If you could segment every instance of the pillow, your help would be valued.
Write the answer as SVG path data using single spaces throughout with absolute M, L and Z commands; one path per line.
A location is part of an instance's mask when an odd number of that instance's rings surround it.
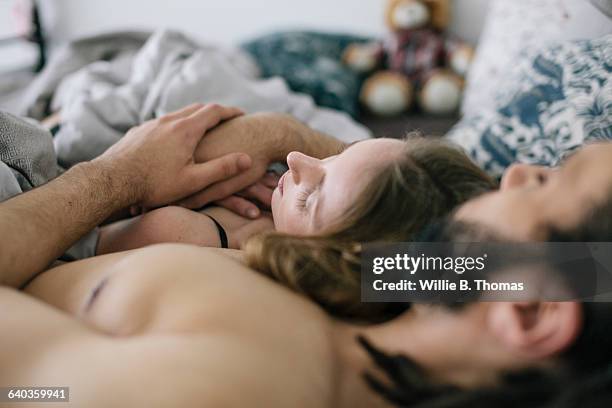
M 612 18 L 612 0 L 591 0 L 591 2 L 603 12 L 603 13 Z
M 462 108 L 463 114 L 470 114 L 490 105 L 493 101 L 499 80 L 505 77 L 506 71 L 512 67 L 517 56 L 527 47 L 541 47 L 554 42 L 599 38 L 612 32 L 612 20 L 600 11 L 608 0 L 597 0 L 598 7 L 585 0 L 491 0 L 490 7 L 473 64 L 468 75 Z
M 359 93 L 362 82 L 361 76 L 346 66 L 342 61 L 342 55 L 345 48 L 353 42 L 366 42 L 372 40 L 367 38 L 340 34 L 331 34 L 311 32 L 283 32 L 265 36 L 241 45 L 256 61 L 264 78 L 276 76 L 282 77 L 293 91 L 308 94 L 316 101 L 317 105 L 339 110 L 356 117 L 359 111 Z
M 527 49 L 516 61 L 507 79 L 498 84 L 500 88 L 490 108 L 471 115 L 466 115 L 450 132 L 447 137 L 465 148 L 476 162 L 494 176 L 500 176 L 507 167 L 514 162 L 547 165 L 554 165 L 568 153 L 586 142 L 612 139 L 612 34 L 599 39 L 565 42 L 540 49 Z

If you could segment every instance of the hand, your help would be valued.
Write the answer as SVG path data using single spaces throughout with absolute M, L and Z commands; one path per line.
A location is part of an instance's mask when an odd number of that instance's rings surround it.
M 188 208 L 200 208 L 207 204 L 221 200 L 224 205 L 244 216 L 250 217 L 246 211 L 257 208 L 244 200 L 240 200 L 233 197 L 226 201 L 231 195 L 255 185 L 265 174 L 270 162 L 284 162 L 288 153 L 295 150 L 301 151 L 314 157 L 323 158 L 336 154 L 344 148 L 343 144 L 335 139 L 312 130 L 289 115 L 276 113 L 258 113 L 239 117 L 229 121 L 214 129 L 198 146 L 195 154 L 196 162 L 207 162 L 230 152 L 240 151 L 250 155 L 252 162 L 251 170 L 238 176 L 214 184 L 195 194 L 177 203 Z M 253 186 L 246 196 L 252 195 L 254 189 L 261 190 Z
M 264 198 L 265 194 L 256 183 L 263 178 L 270 163 L 276 160 L 285 160 L 286 155 L 280 142 L 286 136 L 285 117 L 275 114 L 260 113 L 260 114 L 247 115 L 228 121 L 215 129 L 198 145 L 195 157 L 197 162 L 206 162 L 228 153 L 238 151 L 246 153 L 251 157 L 252 165 L 249 171 L 227 180 L 216 183 L 197 193 L 178 202 L 177 204 L 192 209 L 200 208 L 212 202 L 218 202 L 229 198 L 229 201 L 222 201 L 232 209 L 242 209 L 238 214 L 249 216 L 244 210 L 256 208 L 255 206 L 231 196 L 241 191 L 248 197 L 262 198 L 263 203 L 270 200 Z
M 271 201 L 273 192 L 277 185 L 280 177 L 276 173 L 268 172 L 261 180 L 250 186 L 238 193 L 227 198 L 217 201 L 216 204 L 236 213 L 252 219 L 258 218 L 261 214 L 260 207 L 266 210 L 271 209 Z
M 243 153 L 229 153 L 204 163 L 197 164 L 194 158 L 194 152 L 207 131 L 218 125 L 222 121 L 234 118 L 242 114 L 241 110 L 215 105 L 194 104 L 181 110 L 143 124 L 132 129 L 117 143 L 96 160 L 108 163 L 113 169 L 113 176 L 123 177 L 125 188 L 130 188 L 133 195 L 132 203 L 146 208 L 164 205 L 201 190 L 222 180 L 230 179 L 251 168 L 252 161 L 248 155 Z

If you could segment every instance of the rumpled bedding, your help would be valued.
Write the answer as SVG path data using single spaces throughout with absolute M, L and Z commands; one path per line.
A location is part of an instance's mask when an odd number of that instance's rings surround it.
M 51 110 L 61 110 L 62 123 L 59 132 L 55 135 L 54 144 L 59 161 L 66 168 L 79 162 L 93 159 L 121 138 L 129 128 L 195 102 L 209 103 L 213 102 L 238 107 L 249 113 L 265 111 L 288 113 L 312 128 L 348 143 L 370 137 L 370 132 L 344 113 L 316 106 L 311 97 L 290 91 L 285 82 L 279 78 L 260 80 L 258 68 L 248 54 L 239 50 L 229 50 L 210 45 L 202 45 L 175 31 L 162 31 L 152 34 L 137 53 L 133 51 L 134 40 L 120 50 L 115 50 L 111 58 L 94 62 L 72 73 L 60 82 L 50 73 L 45 80 L 34 85 L 36 89 L 27 94 L 31 105 L 23 107 L 25 112 L 34 113 L 40 109 L 42 90 L 48 94 L 50 89 L 54 89 Z M 65 74 L 61 67 L 76 65 L 68 52 L 62 60 L 55 60 L 47 71 Z
M 344 113 L 316 106 L 309 96 L 291 92 L 281 78 L 260 79 L 258 67 L 247 53 L 198 43 L 177 32 L 163 31 L 158 33 L 128 32 L 108 34 L 75 41 L 56 52 L 45 69 L 24 92 L 18 112 L 23 116 L 41 120 L 51 112 L 61 110 L 61 125 L 54 138 L 46 131 L 35 124 L 4 112 L 0 112 L 0 202 L 47 182 L 72 165 L 95 158 L 120 139 L 129 128 L 195 102 L 216 103 L 239 107 L 248 113 L 265 111 L 289 113 L 312 128 L 348 143 L 370 137 L 370 132 Z M 74 260 L 94 256 L 99 230 L 95 229 L 83 238 L 64 255 L 63 260 Z
M 51 134 L 33 121 L 28 121 L 5 112 L 0 112 L 0 203 L 19 194 L 40 186 L 58 176 L 63 171 L 57 163 L 52 141 Z M 71 247 L 61 259 L 66 260 L 73 260 L 94 256 L 98 237 L 98 229 L 96 228 Z

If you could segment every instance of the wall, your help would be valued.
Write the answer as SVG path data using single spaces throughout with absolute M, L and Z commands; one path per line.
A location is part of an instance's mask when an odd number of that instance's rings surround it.
M 203 39 L 225 44 L 232 44 L 259 34 L 277 29 L 307 28 L 336 31 L 342 31 L 381 36 L 385 31 L 383 20 L 384 0 L 187 0 L 44 0 L 40 2 L 45 10 L 45 19 L 51 35 L 55 41 L 59 42 L 79 36 L 117 29 L 149 29 L 159 27 L 177 28 Z M 480 32 L 488 0 L 452 0 L 455 16 L 450 30 L 466 39 L 475 43 Z

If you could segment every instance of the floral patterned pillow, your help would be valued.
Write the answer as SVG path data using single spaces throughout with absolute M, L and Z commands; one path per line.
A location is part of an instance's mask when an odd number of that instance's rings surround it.
M 506 77 L 508 70 L 511 70 L 518 56 L 528 47 L 541 47 L 554 43 L 598 38 L 612 33 L 612 19 L 602 12 L 604 3 L 612 0 L 598 0 L 598 7 L 586 0 L 489 0 L 487 17 L 479 42 L 475 59 L 469 71 L 462 107 L 462 114 L 471 114 L 491 104 L 498 88 L 498 81 Z
M 566 42 L 538 49 L 526 50 L 516 62 L 514 68 L 505 80 L 501 82 L 493 106 L 476 113 L 465 116 L 450 132 L 447 137 L 465 148 L 475 161 L 494 176 L 500 176 L 507 167 L 514 162 L 548 165 L 554 165 L 568 153 L 587 142 L 601 140 L 612 140 L 612 34 L 598 39 Z
M 261 37 L 242 45 L 243 49 L 247 51 L 256 61 L 264 78 L 279 76 L 286 80 L 288 85 L 292 90 L 310 95 L 318 105 L 346 112 L 355 118 L 359 114 L 358 97 L 363 78 L 344 64 L 342 60 L 343 51 L 350 43 L 372 41 L 371 38 L 360 37 L 349 35 L 317 32 L 298 31 L 294 32 L 281 32 Z

